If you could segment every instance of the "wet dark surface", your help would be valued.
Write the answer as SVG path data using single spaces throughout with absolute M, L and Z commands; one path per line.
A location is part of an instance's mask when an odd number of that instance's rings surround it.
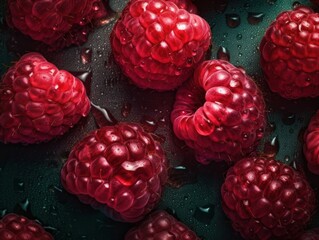
M 232 230 L 230 223 L 221 209 L 220 188 L 227 170 L 227 164 L 217 163 L 207 166 L 202 166 L 196 163 L 192 152 L 180 141 L 173 136 L 169 116 L 174 99 L 175 91 L 159 93 L 151 90 L 141 90 L 130 84 L 127 78 L 122 75 L 113 60 L 109 43 L 109 36 L 117 17 L 127 1 L 114 1 L 109 1 L 110 11 L 109 17 L 100 22 L 95 30 L 90 35 L 87 43 L 79 47 L 72 47 L 56 53 L 49 53 L 41 50 L 44 56 L 61 68 L 70 71 L 82 80 L 90 94 L 90 99 L 95 105 L 88 118 L 84 119 L 65 135 L 50 142 L 31 146 L 0 144 L 0 216 L 10 212 L 15 212 L 40 221 L 54 236 L 58 240 L 72 239 L 111 240 L 123 239 L 124 234 L 132 225 L 112 221 L 98 211 L 81 203 L 77 198 L 65 192 L 60 183 L 60 170 L 72 146 L 87 133 L 102 124 L 112 124 L 118 121 L 130 121 L 139 122 L 163 144 L 171 164 L 170 177 L 159 207 L 167 210 L 192 229 L 203 239 L 241 239 L 239 235 Z M 260 70 L 258 46 L 265 29 L 280 11 L 291 9 L 300 4 L 310 5 L 309 1 L 275 0 L 229 0 L 227 5 L 225 0 L 196 0 L 200 15 L 208 21 L 213 30 L 213 43 L 209 58 L 228 58 L 232 64 L 243 67 L 262 88 L 267 102 L 268 128 L 264 139 L 260 145 L 260 150 L 271 156 L 275 156 L 279 160 L 301 169 L 305 164 L 301 150 L 302 134 L 310 119 L 319 106 L 319 98 L 294 101 L 285 100 L 269 92 Z M 39 50 L 37 44 L 18 33 L 10 31 L 5 25 L 3 0 L 1 1 L 0 34 L 0 63 L 1 74 L 25 52 Z M 317 191 L 319 177 L 310 174 L 305 170 L 313 186 Z M 319 212 L 312 219 L 309 227 L 319 226 Z

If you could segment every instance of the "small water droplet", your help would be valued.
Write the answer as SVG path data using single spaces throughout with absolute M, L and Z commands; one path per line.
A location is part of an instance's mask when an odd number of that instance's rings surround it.
M 143 116 L 141 120 L 140 121 L 140 122 L 142 125 L 144 129 L 145 130 L 149 132 L 155 132 L 158 126 L 156 120 L 149 116 Z
M 284 160 L 287 164 L 290 160 L 290 156 L 289 155 L 285 155 Z
M 92 109 L 91 110 L 92 113 L 96 123 L 100 129 L 101 128 L 104 126 L 112 126 L 118 123 L 118 122 L 114 116 L 110 113 L 110 111 L 105 108 L 103 108 L 91 102 Z
M 240 33 L 236 35 L 236 39 L 239 40 L 243 39 L 242 38 L 242 33 L 241 35 Z
M 21 179 L 15 178 L 14 181 L 14 190 L 17 192 L 24 192 L 25 187 L 23 181 Z
M 279 141 L 277 136 L 274 137 L 270 140 L 272 141 L 267 141 L 264 145 L 264 154 L 265 156 L 270 158 L 275 157 L 279 150 L 280 144 L 279 146 Z
M 7 213 L 7 209 L 1 209 L 0 212 L 0 218 L 4 217 Z
M 91 91 L 92 75 L 92 71 L 74 71 L 69 73 L 73 74 L 76 77 L 82 81 L 85 87 L 87 95 L 90 96 Z
M 273 5 L 278 1 L 276 0 L 267 0 L 267 2 L 269 5 Z
M 80 57 L 81 55 L 81 60 L 82 64 L 87 64 L 91 62 L 92 58 L 92 49 L 90 48 L 83 48 L 81 51 Z
M 240 16 L 237 14 L 227 14 L 225 15 L 226 17 L 226 22 L 228 26 L 228 27 L 233 28 L 235 28 L 239 26 L 240 24 Z
M 199 207 L 197 207 L 194 213 L 194 218 L 201 222 L 205 224 L 210 224 L 215 214 L 215 205 L 211 204 L 209 204 Z
M 121 113 L 123 117 L 127 118 L 129 115 L 131 111 L 132 105 L 130 103 L 126 102 L 125 102 L 122 107 L 121 109 Z
M 293 9 L 297 8 L 297 7 L 301 6 L 301 3 L 298 1 L 294 1 L 292 5 Z
M 179 188 L 187 184 L 192 184 L 196 182 L 197 182 L 197 178 L 196 174 L 189 169 L 184 166 L 178 166 L 170 168 L 169 167 L 168 173 L 169 177 L 167 183 L 170 187 L 175 188 Z
M 230 54 L 227 48 L 226 48 L 222 46 L 220 46 L 217 52 L 217 59 L 225 60 L 226 61 L 230 61 Z
M 31 208 L 31 206 L 28 198 L 27 198 L 21 202 L 17 204 L 16 205 L 14 208 L 14 212 L 21 215 L 25 216 L 31 219 L 35 219 L 35 218 L 32 213 Z
M 269 122 L 269 131 L 272 132 L 276 130 L 276 123 L 274 122 Z
M 238 53 L 238 57 L 242 57 L 243 54 L 240 52 Z
M 287 112 L 283 114 L 282 118 L 282 122 L 286 125 L 291 125 L 295 123 L 296 118 L 295 114 L 289 113 L 287 113 Z
M 247 19 L 249 24 L 254 25 L 258 24 L 263 21 L 263 18 L 265 14 L 260 12 L 248 12 L 248 14 Z

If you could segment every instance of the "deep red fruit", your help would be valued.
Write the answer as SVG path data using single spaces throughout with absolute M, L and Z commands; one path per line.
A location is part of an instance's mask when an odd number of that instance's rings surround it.
M 175 103 L 171 115 L 171 119 L 176 136 L 180 139 L 185 140 L 186 144 L 195 150 L 197 160 L 202 163 L 206 164 L 214 160 L 216 161 L 223 160 L 230 162 L 237 160 L 253 151 L 264 133 L 265 119 L 265 106 L 262 94 L 252 79 L 241 69 L 235 67 L 226 61 L 218 60 L 204 61 L 195 71 L 193 79 L 185 84 L 177 91 Z
M 8 17 L 8 23 L 22 32 L 22 33 L 31 37 L 32 39 L 40 41 L 50 46 L 55 50 L 74 44 L 78 45 L 87 41 L 87 36 L 92 27 L 92 21 L 106 15 L 105 9 L 101 0 L 78 0 L 74 1 L 66 0 L 8 0 L 8 6 L 10 15 Z
M 17 214 L 6 214 L 0 221 L 0 239 L 3 240 L 16 240 L 14 239 L 21 240 L 53 240 L 53 237 L 47 232 L 43 229 L 44 228 L 34 221 L 30 220 L 25 217 L 16 215 Z
M 160 199 L 163 185 L 165 184 L 167 177 L 167 161 L 163 151 L 159 143 L 153 139 L 151 135 L 143 130 L 139 125 L 131 123 L 121 123 L 114 126 L 108 126 L 92 132 L 75 146 L 71 152 L 68 159 L 63 168 L 61 174 L 62 184 L 67 191 L 78 196 L 82 201 L 102 210 L 110 217 L 117 221 L 133 222 L 141 220 L 144 216 L 154 208 Z
M 178 221 L 172 216 L 166 212 L 161 210 L 151 213 L 148 218 L 141 223 L 136 227 L 131 229 L 125 236 L 125 240 L 199 240 L 195 233 L 182 223 Z
M 123 11 L 121 17 L 115 25 L 111 34 L 111 43 L 115 60 L 119 64 L 123 71 L 138 87 L 155 89 L 161 91 L 174 89 L 191 76 L 196 66 L 203 60 L 211 42 L 211 32 L 208 23 L 202 18 L 183 9 L 185 0 L 174 0 L 181 6 L 179 7 L 170 1 L 160 0 L 132 0 Z
M 240 232 L 245 239 L 257 240 L 278 239 L 294 239 L 300 234 L 312 215 L 315 207 L 315 197 L 314 192 L 306 180 L 304 176 L 289 166 L 272 159 L 260 157 L 254 158 L 246 158 L 241 160 L 228 170 L 225 181 L 222 186 L 221 192 L 224 212 L 231 219 L 234 229 Z
M 317 113 L 311 119 L 306 131 L 305 130 L 304 139 L 304 143 L 303 150 L 307 163 L 309 170 L 315 174 L 319 174 L 319 111 L 317 111 Z
M 271 24 L 262 40 L 260 45 L 261 57 L 261 65 L 266 77 L 269 86 L 272 91 L 278 93 L 283 97 L 289 99 L 295 99 L 305 97 L 315 97 L 319 96 L 319 65 L 317 64 L 319 60 L 319 14 L 313 12 L 310 8 L 304 7 L 299 7 L 294 10 L 283 12 L 277 16 L 276 20 Z
M 319 240 L 319 228 L 314 228 L 316 229 L 312 229 L 306 232 L 300 236 L 297 240 Z
M 13 65 L 3 77 L 2 82 L 0 82 L 0 141 L 7 143 L 36 143 L 50 140 L 55 137 L 63 134 L 70 128 L 79 121 L 80 118 L 88 114 L 90 107 L 90 102 L 88 98 L 84 87 L 81 81 L 66 71 L 60 70 L 54 65 L 46 60 L 43 56 L 37 53 L 28 53 L 20 58 L 20 60 Z

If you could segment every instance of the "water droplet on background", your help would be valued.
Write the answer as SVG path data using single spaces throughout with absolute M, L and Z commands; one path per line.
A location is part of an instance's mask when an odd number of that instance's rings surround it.
M 264 150 L 263 154 L 266 156 L 272 158 L 270 157 L 275 157 L 279 150 L 279 141 L 277 136 L 273 137 L 270 141 L 267 141 L 264 145 Z
M 87 64 L 91 62 L 92 58 L 92 49 L 90 48 L 83 48 L 81 51 L 80 57 L 81 55 L 81 60 L 82 64 Z
M 286 125 L 291 125 L 295 123 L 296 118 L 295 114 L 289 113 L 284 113 L 282 117 L 282 122 Z
M 17 192 L 24 192 L 25 188 L 25 186 L 21 179 L 15 178 L 14 181 L 14 190 Z
M 179 188 L 185 185 L 190 184 L 197 182 L 197 178 L 196 174 L 189 169 L 184 166 L 178 166 L 170 168 L 169 167 L 168 173 L 169 177 L 167 182 L 168 186 L 172 187 L 173 188 Z
M 227 14 L 225 15 L 226 19 L 226 22 L 227 26 L 231 28 L 235 28 L 239 26 L 240 24 L 240 16 L 237 14 Z
M 83 82 L 84 85 L 88 96 L 90 96 L 91 91 L 92 75 L 92 71 L 71 71 L 70 73 L 72 74 Z
M 273 5 L 278 1 L 276 0 L 267 0 L 267 2 L 269 5 Z
M 301 4 L 299 1 L 295 1 L 295 3 L 294 1 L 292 5 L 293 9 L 294 9 L 302 5 Z
M 124 103 L 121 109 L 121 113 L 123 117 L 127 118 L 129 115 L 131 111 L 132 105 L 130 103 L 126 102 L 127 103 Z
M 239 40 L 243 39 L 242 38 L 242 33 L 241 35 L 240 33 L 236 35 L 236 39 Z
M 260 24 L 258 23 L 262 22 L 263 18 L 265 14 L 260 12 L 248 12 L 248 14 L 247 19 L 249 24 L 253 25 Z
M 7 213 L 7 209 L 1 209 L 0 212 L 0 218 L 4 217 Z
M 114 116 L 110 113 L 110 111 L 105 108 L 103 108 L 91 102 L 92 109 L 91 110 L 92 113 L 96 123 L 99 128 L 101 128 L 104 126 L 112 126 L 118 123 L 118 122 Z
M 35 219 L 31 210 L 31 206 L 28 198 L 26 198 L 26 199 L 17 204 L 16 205 L 14 208 L 14 212 L 21 215 L 25 216 L 31 219 Z
M 217 59 L 225 60 L 226 61 L 230 61 L 230 54 L 227 48 L 226 48 L 222 46 L 220 46 L 217 52 Z
M 197 207 L 194 213 L 194 218 L 201 222 L 205 224 L 210 224 L 215 214 L 215 205 L 211 204 L 209 204 L 199 207 Z
M 140 122 L 142 125 L 145 131 L 150 132 L 155 132 L 158 127 L 156 120 L 149 116 L 143 116 L 141 120 L 140 121 Z

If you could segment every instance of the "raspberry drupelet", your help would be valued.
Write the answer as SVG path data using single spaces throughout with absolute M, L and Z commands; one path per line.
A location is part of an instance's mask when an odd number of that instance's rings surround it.
M 105 213 L 109 217 L 118 221 L 131 222 L 135 222 L 140 220 L 155 207 L 160 199 L 163 186 L 167 179 L 167 172 L 168 164 L 163 151 L 159 143 L 153 139 L 151 135 L 143 130 L 142 126 L 132 123 L 119 123 L 118 125 L 112 126 L 107 126 L 90 133 L 73 148 L 61 172 L 61 178 L 62 184 L 67 191 L 78 196 L 82 202 L 89 204 Z
M 261 92 L 252 79 L 242 70 L 225 61 L 219 60 L 211 60 L 204 62 L 197 68 L 191 81 L 187 82 L 177 91 L 176 98 L 171 115 L 174 133 L 179 139 L 184 140 L 187 145 L 195 151 L 197 161 L 204 164 L 208 164 L 212 161 L 219 161 L 223 160 L 231 163 L 252 152 L 256 147 L 264 132 L 265 122 L 265 103 Z
M 148 88 L 162 91 L 175 89 L 191 76 L 196 66 L 204 60 L 205 54 L 211 43 L 211 32 L 209 24 L 202 18 L 185 10 L 185 4 L 181 1 L 149 0 L 131 0 L 123 11 L 121 16 L 115 25 L 111 34 L 110 40 L 115 60 L 121 68 L 124 74 L 129 77 L 134 84 L 141 88 Z
M 12 66 L 3 77 L 0 83 L 0 141 L 7 143 L 20 143 L 29 144 L 42 142 L 50 140 L 57 136 L 61 136 L 68 130 L 74 126 L 81 118 L 88 115 L 90 108 L 90 102 L 86 94 L 86 91 L 82 82 L 71 74 L 64 70 L 60 70 L 54 65 L 46 60 L 43 56 L 38 53 L 28 53 L 21 57 L 19 61 Z
M 310 219 L 314 212 L 316 203 L 315 198 L 315 193 L 303 175 L 287 165 L 270 158 L 255 157 L 253 158 L 245 158 L 236 163 L 233 167 L 228 170 L 225 181 L 222 186 L 221 191 L 224 212 L 231 219 L 233 228 L 241 233 L 244 239 L 254 240 L 281 239 L 294 239 L 299 236 Z
M 299 7 L 293 10 L 280 13 L 272 24 L 268 28 L 260 44 L 261 62 L 261 66 L 266 76 L 267 83 L 272 91 L 288 99 L 294 99 L 308 97 L 315 97 L 319 96 L 319 65 L 317 64 L 319 60 L 319 14 L 307 7 Z

